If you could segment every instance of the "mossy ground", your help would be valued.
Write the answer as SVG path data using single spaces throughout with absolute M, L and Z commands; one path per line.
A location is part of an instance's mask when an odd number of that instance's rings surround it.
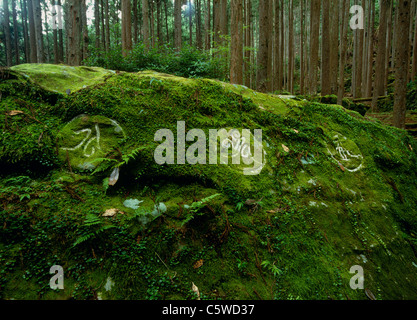
M 53 92 L 37 85 L 15 70 L 4 70 L 0 82 L 2 135 L 0 193 L 0 296 L 7 299 L 95 299 L 196 299 L 190 283 L 197 284 L 202 299 L 367 299 L 364 290 L 352 290 L 349 285 L 351 266 L 360 265 L 364 268 L 365 287 L 379 299 L 416 299 L 417 237 L 416 203 L 417 199 L 416 155 L 417 143 L 405 132 L 367 120 L 357 113 L 341 107 L 262 94 L 242 87 L 204 79 L 187 79 L 151 72 L 112 74 L 69 95 Z M 262 129 L 268 163 L 259 176 L 245 176 L 233 165 L 157 165 L 153 157 L 155 132 L 163 127 L 176 132 L 177 121 L 185 121 L 187 129 Z M 80 114 L 103 116 L 117 121 L 126 133 L 126 140 L 105 155 L 93 172 L 87 173 L 73 168 L 59 155 L 60 133 L 69 121 Z M 361 169 L 350 173 L 342 158 L 332 158 L 327 149 L 336 150 L 335 133 L 346 138 L 345 148 L 361 155 Z M 49 289 L 49 267 L 60 264 L 64 269 L 65 290 Z M 168 210 L 144 226 L 140 221 L 161 201 Z M 109 186 L 107 180 L 115 166 L 119 166 L 120 176 L 115 186 Z M 122 204 L 127 198 L 144 201 L 138 210 L 127 208 Z M 102 217 L 103 212 L 112 207 L 120 210 L 114 217 Z M 109 276 L 115 284 L 109 292 L 105 286 Z M 56 66 L 43 65 L 42 70 L 53 70 Z M 202 200 L 216 194 L 220 194 L 206 203 Z M 199 208 L 194 211 L 186 208 L 194 204 Z

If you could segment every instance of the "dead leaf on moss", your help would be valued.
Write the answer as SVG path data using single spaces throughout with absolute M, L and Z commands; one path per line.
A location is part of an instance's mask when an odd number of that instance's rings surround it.
M 289 153 L 290 149 L 286 146 L 283 144 L 282 143 L 282 148 L 283 148 L 285 152 Z
M 192 290 L 195 294 L 196 292 L 197 298 L 197 300 L 200 300 L 200 295 L 198 287 L 192 282 Z
M 118 213 L 123 214 L 125 213 L 120 210 L 115 208 L 110 208 L 112 209 L 107 209 L 103 214 L 104 217 L 112 217 L 116 215 Z
M 203 261 L 205 260 L 201 259 L 194 263 L 193 268 L 196 269 L 200 268 L 203 264 Z
M 14 116 L 20 114 L 24 114 L 24 112 L 19 110 L 13 110 L 9 112 L 8 113 L 9 116 Z

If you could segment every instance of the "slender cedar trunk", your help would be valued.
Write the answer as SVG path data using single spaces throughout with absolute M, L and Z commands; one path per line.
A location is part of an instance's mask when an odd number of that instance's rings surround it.
M 288 91 L 291 93 L 295 92 L 294 91 L 293 83 L 294 81 L 294 66 L 295 68 L 294 61 L 295 57 L 294 52 L 295 48 L 294 47 L 294 1 L 290 0 L 289 5 L 289 30 L 288 51 Z
M 105 5 L 104 4 L 104 0 L 101 0 L 100 12 L 100 16 L 101 20 L 100 19 L 101 25 L 100 29 L 101 31 L 101 40 L 102 44 L 101 44 L 105 51 L 107 52 L 109 49 L 107 46 L 106 40 L 105 37 L 105 22 L 104 9 Z
M 206 0 L 206 8 L 205 27 L 205 50 L 210 50 L 211 48 L 211 5 L 210 0 Z
M 22 19 L 23 33 L 25 60 L 26 64 L 30 62 L 30 48 L 29 44 L 28 25 L 27 8 L 26 1 L 24 0 L 20 0 L 20 4 L 22 12 Z
M 331 94 L 337 94 L 337 87 L 338 65 L 339 43 L 339 9 L 337 4 L 338 2 L 337 0 L 334 4 L 332 0 L 330 10 L 330 25 L 331 23 L 330 30 L 331 28 L 330 37 L 330 43 L 331 41 L 330 50 L 330 82 Z
M 33 63 L 37 63 L 37 45 L 35 31 L 35 25 L 33 11 L 33 1 L 29 0 L 27 2 L 28 7 L 29 27 L 29 31 L 30 37 L 29 35 L 30 49 L 30 62 Z
M 12 66 L 12 50 L 11 37 L 10 28 L 9 5 L 8 0 L 3 0 L 4 21 L 3 23 L 4 27 L 5 38 L 6 56 L 6 62 L 7 66 Z
M 80 16 L 80 0 L 68 0 L 68 13 L 69 11 L 68 22 L 67 32 L 68 40 L 68 64 L 72 66 L 76 66 L 80 65 L 80 36 L 79 32 Z
M 36 48 L 37 50 L 37 62 L 39 63 L 43 63 L 44 59 L 43 55 L 42 34 L 42 16 L 41 11 L 40 0 L 33 0 L 33 11 L 35 27 Z
M 138 40 L 138 12 L 137 8 L 138 4 L 138 0 L 133 0 L 132 8 L 133 10 L 132 22 L 133 26 L 133 40 L 134 44 L 137 44 Z M 107 23 L 108 25 L 108 20 Z
M 269 39 L 268 28 L 269 30 L 269 23 L 268 19 L 269 15 L 269 0 L 259 0 L 259 47 L 257 61 L 257 87 L 258 91 L 262 92 L 266 92 L 268 87 L 267 78 L 268 59 Z
M 409 51 L 410 57 L 409 65 L 408 80 L 409 82 L 412 81 L 412 64 L 411 66 L 410 63 L 412 63 L 411 58 L 412 47 L 413 43 L 414 17 L 417 15 L 416 10 L 416 4 L 417 0 L 412 0 L 411 5 L 410 17 L 409 34 L 409 41 L 410 47 Z
M 279 81 L 280 81 L 279 70 L 280 46 L 280 32 L 279 28 L 280 18 L 279 13 L 280 15 L 280 5 L 279 0 L 275 0 L 273 1 L 274 11 L 274 27 L 273 56 L 273 91 L 275 91 L 280 90 Z
M 321 93 L 323 96 L 331 94 L 330 66 L 330 49 L 331 51 L 330 44 L 331 46 L 330 37 L 330 0 L 323 0 L 323 11 L 322 34 L 322 54 L 321 58 L 322 62 L 321 73 Z
M 101 46 L 99 45 L 101 44 L 100 37 L 100 9 L 99 4 L 100 6 L 100 0 L 95 0 L 94 3 L 94 16 L 95 34 L 95 45 L 96 49 L 100 49 Z
M 170 42 L 169 30 L 168 23 L 168 8 L 167 1 L 164 1 L 164 5 L 165 19 L 166 35 L 166 42 L 169 46 Z
M 245 23 L 244 36 L 244 47 L 249 48 L 251 47 L 251 42 L 250 31 L 251 26 L 250 5 L 250 0 L 244 0 L 244 19 Z M 251 51 L 246 49 L 244 51 L 244 80 L 245 86 L 250 87 L 251 83 L 250 82 L 250 69 Z
M 17 66 L 20 62 L 19 53 L 19 47 L 18 42 L 19 36 L 18 31 L 18 27 L 16 15 L 16 0 L 12 0 L 12 4 L 13 20 L 13 29 L 14 41 L 15 59 L 15 63 Z
M 404 130 L 405 127 L 406 115 L 406 101 L 409 64 L 410 39 L 408 33 L 410 22 L 410 1 L 406 0 L 399 0 L 398 7 L 398 18 L 395 31 L 396 33 L 396 41 L 394 45 L 396 46 L 395 67 L 396 65 L 395 77 L 394 104 L 393 125 Z
M 417 75 L 417 18 L 415 17 L 414 32 L 413 51 L 413 65 L 411 75 L 411 79 L 414 81 Z
M 229 0 L 219 0 L 221 1 L 220 20 L 220 25 L 221 33 L 224 37 L 224 35 L 228 35 L 228 24 L 227 5 L 227 1 Z
M 82 0 L 81 5 L 82 28 L 82 37 L 83 59 L 87 59 L 88 57 L 88 49 L 89 41 L 88 30 L 87 15 L 87 11 L 86 0 Z
M 242 0 L 231 0 L 231 51 L 230 74 L 230 82 L 233 84 L 243 84 L 243 36 L 242 13 L 243 9 Z
M 105 0 L 105 22 L 106 20 L 105 29 L 105 47 L 108 49 L 106 50 L 110 50 L 110 23 L 109 4 L 109 0 Z
M 269 10 L 268 8 L 268 13 L 270 18 L 268 20 L 268 29 L 267 33 L 269 38 L 268 55 L 267 77 L 268 81 L 268 91 L 271 92 L 273 91 L 273 39 L 274 41 L 273 34 L 273 8 L 274 10 L 273 1 L 271 0 L 268 2 Z
M 370 4 L 369 8 L 370 14 L 370 22 L 368 26 L 369 38 L 368 50 L 367 55 L 367 65 L 366 88 L 366 96 L 371 98 L 372 94 L 372 86 L 373 82 L 372 79 L 373 73 L 374 51 L 374 44 L 375 22 L 375 1 L 371 0 L 370 0 Z
M 390 5 L 389 0 L 381 0 L 381 4 L 380 23 L 378 39 L 378 46 L 376 62 L 375 77 L 375 85 L 372 103 L 372 110 L 375 111 L 377 110 L 377 103 L 378 97 L 385 95 L 385 65 L 386 43 L 386 35 L 387 31 L 386 29 L 387 25 L 386 21 L 387 21 L 388 12 Z M 395 36 L 398 37 L 398 34 Z M 406 34 L 408 35 L 408 31 Z
M 214 36 L 213 40 L 215 43 L 215 47 L 219 47 L 221 43 L 221 36 L 220 38 L 221 32 L 221 0 L 213 0 L 213 28 Z
M 162 32 L 162 17 L 161 4 L 161 0 L 156 0 L 157 21 L 157 42 L 160 47 L 161 47 L 163 43 Z
M 46 56 L 45 62 L 50 62 L 51 60 L 50 44 L 49 39 L 49 32 L 48 21 L 46 21 L 44 25 L 45 27 L 46 46 L 45 54 Z M 47 10 L 46 1 L 44 0 L 42 0 L 44 11 L 44 16 L 47 17 Z
M 392 43 L 392 38 L 393 30 L 392 25 L 393 5 L 393 1 L 390 2 L 390 7 L 388 12 L 387 21 L 387 41 L 386 45 L 385 62 L 385 74 L 384 78 L 385 82 L 385 88 L 387 88 L 388 84 L 388 80 L 390 69 L 390 63 L 391 59 L 390 55 L 393 44 Z
M 65 62 L 64 61 L 64 43 L 63 30 L 61 27 L 58 31 L 58 61 L 61 63 Z M 62 22 L 63 16 L 63 12 L 59 12 L 58 15 L 58 20 L 57 22 L 59 26 L 62 26 L 63 24 L 63 20 Z M 61 0 L 58 0 L 58 6 L 62 7 L 61 3 Z
M 143 24 L 142 28 L 143 36 L 143 42 L 147 51 L 150 47 L 149 34 L 149 11 L 148 0 L 142 0 L 142 12 Z
M 353 95 L 356 99 L 361 97 L 362 87 L 362 82 L 363 60 L 363 50 L 364 34 L 364 30 L 362 29 L 356 29 L 354 31 L 356 39 L 355 50 L 356 55 L 355 60 L 355 88 L 353 91 Z
M 123 56 L 127 56 L 132 49 L 132 44 L 131 23 L 131 5 L 130 0 L 122 0 L 122 34 L 123 32 L 122 39 L 122 52 Z
M 155 27 L 154 10 L 154 3 L 152 0 L 150 3 L 150 28 L 151 46 L 153 48 L 155 48 Z
M 311 33 L 310 40 L 310 86 L 309 84 L 311 94 L 317 94 L 318 71 L 319 51 L 319 44 L 320 22 L 321 0 L 312 0 L 311 2 L 310 19 L 311 28 L 310 26 Z
M 368 40 L 369 36 L 369 32 L 368 34 L 369 29 L 368 26 L 370 22 L 370 18 L 369 13 L 370 13 L 369 6 L 369 0 L 363 0 L 364 15 L 365 23 L 364 27 L 363 44 L 362 68 L 362 78 L 361 95 L 362 97 L 366 96 L 366 91 L 367 71 L 368 67 L 367 62 L 368 52 L 369 46 L 368 48 L 369 42 Z
M 53 28 L 53 47 L 54 63 L 57 64 L 59 63 L 59 57 L 58 38 L 58 28 Z M 55 0 L 52 0 L 52 5 L 55 6 L 56 4 Z M 52 18 L 56 20 L 57 19 L 56 15 Z M 56 23 L 56 26 L 58 26 L 58 23 Z M 57 16 L 59 13 L 60 12 L 57 12 Z
M 301 26 L 300 33 L 300 94 L 304 96 L 304 79 L 305 75 L 304 70 L 304 0 L 300 0 L 300 22 Z
M 348 38 L 347 40 L 348 30 L 348 14 L 349 10 L 347 5 L 349 0 L 340 0 L 342 13 L 341 16 L 341 26 L 340 31 L 341 35 L 340 40 L 341 38 L 339 65 L 340 75 L 339 73 L 338 96 L 338 105 L 342 105 L 344 94 L 345 67 L 346 63 L 347 55 L 347 46 Z
M 177 51 L 181 51 L 182 45 L 182 14 L 181 9 L 182 1 L 180 0 L 174 0 L 174 25 L 175 31 L 174 33 L 175 37 L 174 42 L 175 40 L 175 47 Z
M 201 50 L 203 48 L 202 41 L 202 32 L 201 13 L 201 0 L 196 0 L 195 4 L 196 12 L 195 14 L 196 18 L 196 44 L 197 48 Z
M 192 17 L 192 5 L 191 0 L 188 0 L 189 20 L 189 43 L 191 47 L 193 44 L 193 39 L 192 32 L 193 28 Z
M 279 79 L 278 90 L 282 90 L 283 89 L 284 81 L 284 57 L 285 45 L 285 41 L 284 14 L 284 0 L 280 0 L 280 20 L 279 18 L 280 24 L 280 48 L 279 75 Z

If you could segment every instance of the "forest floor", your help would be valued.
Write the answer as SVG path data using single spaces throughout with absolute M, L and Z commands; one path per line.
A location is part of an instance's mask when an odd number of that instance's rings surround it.
M 406 116 L 406 129 L 416 140 L 417 138 L 417 111 L 407 111 Z M 365 115 L 368 120 L 377 119 L 381 121 L 383 123 L 392 126 L 393 124 L 393 113 L 391 112 L 379 112 L 375 113 L 369 112 Z

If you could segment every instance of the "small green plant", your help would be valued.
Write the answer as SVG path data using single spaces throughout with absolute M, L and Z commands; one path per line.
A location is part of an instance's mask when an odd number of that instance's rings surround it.
M 184 225 L 190 221 L 197 215 L 201 214 L 201 210 L 205 207 L 206 207 L 209 202 L 216 197 L 220 195 L 221 194 L 214 194 L 212 195 L 207 197 L 199 201 L 195 202 L 192 203 L 189 209 L 189 213 L 186 218 L 183 222 L 182 225 Z
M 91 213 L 86 214 L 86 218 L 82 227 L 82 233 L 76 240 L 73 244 L 72 246 L 73 248 L 93 238 L 94 238 L 104 231 L 111 228 L 113 228 L 116 226 L 109 224 L 104 224 L 103 220 L 97 216 Z
M 275 263 L 271 263 L 270 261 L 266 260 L 262 262 L 261 265 L 262 266 L 268 269 L 274 276 L 274 277 L 278 276 L 282 274 L 282 270 L 280 270 L 276 265 L 275 267 Z

